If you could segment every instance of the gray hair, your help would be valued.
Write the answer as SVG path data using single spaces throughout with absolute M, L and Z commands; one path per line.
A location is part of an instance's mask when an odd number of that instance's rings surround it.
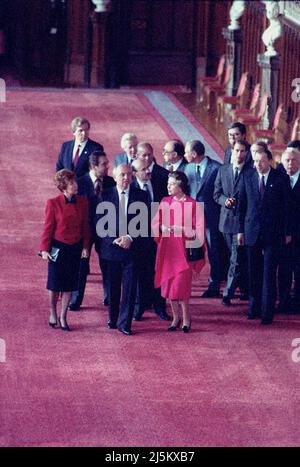
M 124 133 L 121 139 L 120 145 L 123 150 L 126 142 L 129 141 L 135 141 L 137 145 L 138 140 L 136 135 L 132 133 Z
M 114 167 L 112 173 L 113 171 L 113 177 L 115 178 L 122 167 L 130 168 L 131 174 L 133 171 L 131 165 L 123 163 L 124 164 L 120 164 Z
M 74 133 L 78 127 L 84 125 L 85 123 L 88 127 L 89 130 L 90 128 L 90 123 L 86 118 L 82 117 L 77 117 L 72 120 L 71 125 L 72 132 Z

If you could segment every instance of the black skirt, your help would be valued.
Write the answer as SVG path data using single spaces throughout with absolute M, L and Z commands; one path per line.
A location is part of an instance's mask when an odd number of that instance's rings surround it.
M 48 266 L 48 270 L 47 289 L 53 291 L 69 292 L 78 289 L 78 281 L 80 261 L 83 245 L 83 241 L 70 245 L 61 242 L 57 240 L 53 239 L 50 247 L 55 247 L 60 249 L 56 262 L 49 261 Z

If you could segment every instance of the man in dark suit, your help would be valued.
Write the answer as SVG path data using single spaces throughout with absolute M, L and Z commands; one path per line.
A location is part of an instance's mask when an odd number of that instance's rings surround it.
M 239 285 L 242 299 L 246 299 L 248 294 L 247 264 L 245 247 L 237 244 L 238 223 L 237 210 L 239 191 L 239 187 L 241 176 L 247 168 L 245 168 L 245 161 L 248 142 L 241 140 L 235 143 L 230 164 L 222 165 L 219 169 L 215 182 L 214 199 L 221 207 L 219 225 L 219 229 L 223 235 L 230 254 L 230 263 L 227 278 L 227 283 L 223 293 L 222 303 L 227 306 L 231 306 L 231 300 L 234 296 L 235 290 Z
M 284 246 L 281 254 L 278 272 L 278 278 L 279 300 L 278 311 L 290 314 L 300 313 L 300 176 L 300 151 L 293 147 L 289 147 L 284 152 L 281 159 L 282 165 L 290 179 L 290 208 L 292 213 L 291 226 L 291 233 L 292 239 L 290 244 Z M 294 295 L 291 299 L 291 290 L 294 277 Z
M 96 212 L 96 226 L 97 236 L 101 243 L 101 257 L 107 261 L 108 269 L 109 315 L 108 328 L 115 330 L 118 326 L 119 331 L 127 335 L 132 335 L 131 328 L 136 296 L 137 276 L 138 269 L 137 264 L 143 254 L 147 237 L 142 237 L 142 229 L 146 227 L 146 235 L 149 227 L 149 209 L 147 193 L 130 185 L 132 180 L 132 169 L 130 165 L 121 164 L 114 168 L 113 173 L 117 186 L 104 191 L 102 195 L 102 201 L 98 204 Z M 142 221 L 137 224 L 141 227 L 139 231 L 134 221 L 136 209 L 140 209 L 142 214 Z M 133 204 L 138 202 L 139 207 Z
M 220 211 L 220 207 L 215 201 L 213 197 L 215 180 L 221 164 L 205 155 L 205 148 L 201 141 L 194 140 L 186 143 L 185 150 L 185 157 L 189 163 L 186 167 L 185 172 L 188 178 L 190 189 L 190 196 L 196 200 L 204 203 L 204 212 L 206 227 L 206 241 L 210 266 L 210 276 L 208 289 L 203 293 L 202 298 L 220 297 L 220 286 L 222 275 L 221 252 L 224 241 L 218 228 Z
M 89 172 L 89 156 L 93 151 L 98 150 L 103 151 L 103 146 L 93 140 L 89 139 L 90 123 L 87 119 L 80 117 L 75 117 L 71 123 L 71 127 L 74 138 L 72 141 L 63 142 L 56 165 L 56 172 L 64 168 L 74 171 L 77 178 L 82 176 Z
M 156 163 L 153 148 L 151 144 L 146 142 L 142 142 L 137 145 L 137 158 L 145 162 L 151 175 L 151 184 L 153 188 L 153 201 L 157 202 L 159 203 L 163 197 L 168 196 L 168 192 L 167 187 L 169 171 L 163 167 Z
M 121 139 L 120 145 L 123 150 L 123 152 L 116 155 L 114 159 L 114 166 L 116 166 L 122 164 L 129 164 L 129 165 L 136 159 L 136 155 L 138 140 L 136 135 L 132 133 L 124 133 Z
M 187 162 L 184 156 L 185 152 L 184 146 L 182 142 L 178 140 L 169 140 L 165 145 L 162 153 L 165 161 L 164 165 L 167 170 L 171 172 L 180 171 L 184 172 Z
M 154 284 L 155 266 L 157 247 L 156 243 L 151 235 L 151 230 L 149 227 L 149 235 L 145 244 L 145 248 L 143 252 L 143 256 L 138 263 L 139 272 L 138 275 L 138 289 L 134 317 L 136 321 L 141 320 L 144 312 L 153 307 L 156 314 L 163 320 L 170 320 L 171 318 L 166 312 L 166 300 L 162 297 L 160 288 L 155 288 Z M 159 203 L 167 191 L 167 186 L 160 183 L 159 186 L 152 182 L 152 178 L 150 168 L 148 162 L 139 158 L 132 163 L 134 177 L 131 186 L 142 189 L 147 193 L 150 206 L 153 201 Z M 141 150 L 141 146 L 139 145 L 138 155 Z
M 92 235 L 90 240 L 89 253 L 91 253 L 92 246 L 95 242 L 96 234 L 94 222 L 97 204 L 101 198 L 102 191 L 115 185 L 114 179 L 108 175 L 109 160 L 103 151 L 94 151 L 89 157 L 89 161 L 90 169 L 89 173 L 78 179 L 78 194 L 87 197 L 89 202 L 89 216 Z M 89 259 L 82 259 L 80 266 L 78 284 L 78 289 L 72 292 L 69 308 L 74 311 L 79 309 L 83 301 L 87 278 L 88 273 L 89 275 Z M 102 274 L 104 296 L 103 301 L 104 305 L 108 305 L 107 290 L 107 265 L 104 259 L 101 259 L 99 247 L 97 251 L 99 258 L 99 263 Z
M 267 150 L 260 149 L 254 156 L 254 167 L 249 174 L 244 173 L 241 181 L 238 209 L 239 226 L 238 245 L 246 245 L 248 250 L 249 272 L 249 304 L 248 319 L 254 319 L 261 316 L 261 324 L 271 324 L 273 320 L 276 297 L 276 274 L 280 251 L 283 245 L 290 242 L 290 225 L 288 185 L 287 176 L 271 168 L 272 154 Z
M 228 131 L 228 138 L 229 144 L 225 150 L 224 159 L 224 164 L 231 164 L 231 157 L 234 145 L 236 141 L 242 140 L 246 140 L 246 127 L 243 123 L 239 122 L 234 122 L 229 126 Z M 253 162 L 252 157 L 250 149 L 250 145 L 248 145 L 246 156 L 245 165 L 253 167 Z

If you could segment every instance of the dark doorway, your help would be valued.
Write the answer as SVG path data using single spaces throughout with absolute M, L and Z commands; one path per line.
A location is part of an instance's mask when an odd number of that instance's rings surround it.
M 64 66 L 66 58 L 67 40 L 67 0 L 1 0 L 2 10 L 1 9 L 5 46 L 5 53 L 2 62 L 3 68 L 12 70 L 21 84 L 53 85 L 62 86 L 64 78 Z
M 126 1 L 119 0 L 119 23 L 118 28 L 120 65 L 119 74 L 120 84 L 133 85 L 157 85 L 182 84 L 191 86 L 194 80 L 195 66 L 195 44 L 198 10 L 198 0 L 136 0 Z

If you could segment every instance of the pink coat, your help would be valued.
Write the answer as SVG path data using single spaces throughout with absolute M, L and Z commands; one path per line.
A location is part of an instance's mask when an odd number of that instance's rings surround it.
M 186 242 L 189 238 L 181 234 L 179 236 L 171 232 L 164 234 L 161 231 L 162 224 L 171 228 L 175 225 L 184 226 L 185 231 L 188 235 L 189 230 L 194 230 L 202 245 L 204 244 L 204 215 L 202 205 L 186 195 L 185 201 L 177 201 L 171 196 L 162 199 L 158 210 L 152 222 L 152 227 L 158 246 L 156 259 L 155 278 L 155 287 L 161 287 L 163 296 L 173 299 L 188 299 L 191 293 L 192 269 L 195 269 L 198 273 L 202 268 L 205 261 L 188 262 L 186 258 Z

